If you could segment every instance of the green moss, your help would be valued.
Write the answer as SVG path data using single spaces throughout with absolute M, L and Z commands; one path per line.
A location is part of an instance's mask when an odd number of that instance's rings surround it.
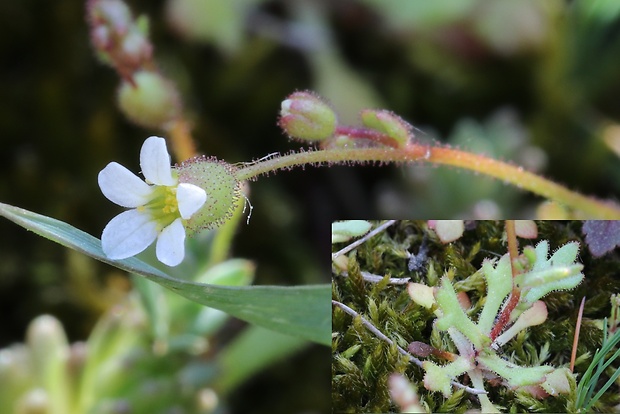
M 349 263 L 349 278 L 333 275 L 333 297 L 356 310 L 401 347 L 406 348 L 409 342 L 420 341 L 446 351 L 457 352 L 449 336 L 433 327 L 435 316 L 432 312 L 411 302 L 404 285 L 389 285 L 386 278 L 379 284 L 364 282 L 359 270 L 389 277 L 410 277 L 413 281 L 437 287 L 442 275 L 448 271 L 452 274 L 455 290 L 466 292 L 473 305 L 467 315 L 475 321 L 485 301 L 486 285 L 480 269 L 483 260 L 496 258 L 507 252 L 503 221 L 482 221 L 471 223 L 461 239 L 447 245 L 441 244 L 433 232 L 428 230 L 424 221 L 400 221 L 385 232 L 374 237 L 359 247 Z M 538 222 L 539 237 L 536 241 L 519 239 L 520 248 L 529 245 L 535 246 L 538 240 L 549 239 L 550 253 L 573 239 L 580 243 L 579 260 L 584 266 L 585 281 L 574 290 L 551 293 L 543 299 L 547 305 L 548 317 L 546 322 L 521 332 L 502 348 L 500 355 L 514 363 L 525 366 L 551 365 L 556 367 L 568 365 L 579 304 L 583 295 L 587 297 L 577 356 L 587 352 L 592 354 L 601 345 L 602 333 L 596 321 L 610 314 L 609 296 L 620 291 L 619 257 L 616 252 L 596 259 L 590 255 L 581 235 L 581 222 Z M 391 402 L 387 389 L 387 377 L 394 372 L 402 372 L 416 385 L 421 400 L 431 411 L 460 412 L 479 407 L 477 399 L 467 392 L 458 389 L 449 397 L 427 391 L 422 384 L 424 371 L 406 360 L 395 348 L 378 339 L 358 322 L 338 309 L 333 310 L 333 339 L 332 394 L 333 412 L 387 412 L 399 410 Z M 491 401 L 510 412 L 565 412 L 574 395 L 538 399 L 499 385 L 486 387 Z M 422 271 L 408 272 L 407 251 L 417 255 L 423 237 L 428 241 L 428 259 Z M 618 402 L 618 395 L 605 395 L 594 408 L 609 412 Z M 356 367 L 346 366 L 337 357 L 357 345 L 361 347 L 347 360 Z M 574 367 L 578 376 L 588 368 L 589 358 Z M 605 382 L 611 373 L 605 373 L 600 380 Z M 428 358 L 437 363 L 446 363 L 434 357 Z M 459 378 L 467 385 L 467 376 Z M 334 245 L 335 252 L 344 245 Z

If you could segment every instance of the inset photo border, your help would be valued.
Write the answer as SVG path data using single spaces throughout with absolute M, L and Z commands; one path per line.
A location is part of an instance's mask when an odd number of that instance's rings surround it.
M 344 220 L 332 223 L 332 413 L 356 412 L 373 413 L 396 412 L 464 412 L 472 409 L 487 412 L 565 412 L 618 411 L 620 396 L 616 380 L 619 376 L 620 256 L 617 249 L 620 221 L 542 221 L 520 220 L 492 221 L 445 220 Z

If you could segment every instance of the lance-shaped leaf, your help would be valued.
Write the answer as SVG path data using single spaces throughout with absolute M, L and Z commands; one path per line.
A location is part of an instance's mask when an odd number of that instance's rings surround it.
M 197 303 L 221 310 L 243 320 L 275 331 L 328 345 L 330 341 L 331 327 L 330 285 L 284 286 L 223 286 L 198 283 L 177 279 L 161 271 L 134 257 L 122 260 L 111 260 L 103 253 L 100 240 L 64 222 L 16 207 L 0 203 L 0 215 L 39 235 L 121 269 L 141 275 Z

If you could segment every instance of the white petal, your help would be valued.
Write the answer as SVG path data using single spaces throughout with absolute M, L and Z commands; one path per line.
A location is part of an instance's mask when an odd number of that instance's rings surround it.
M 143 174 L 147 181 L 157 185 L 172 186 L 176 184 L 177 180 L 172 176 L 170 155 L 167 150 L 165 139 L 155 136 L 151 136 L 145 140 L 140 153 L 140 163 Z
M 205 190 L 195 185 L 187 183 L 180 183 L 177 188 L 177 198 L 178 208 L 182 218 L 184 219 L 188 219 L 206 203 L 207 195 Z
M 175 266 L 181 263 L 184 257 L 184 252 L 185 230 L 181 219 L 179 218 L 162 230 L 158 238 L 156 246 L 156 255 L 159 261 L 169 266 Z
M 154 189 L 122 165 L 115 162 L 111 162 L 98 174 L 98 183 L 102 192 L 107 199 L 121 206 L 132 208 L 146 204 L 149 200 Z
M 133 209 L 124 212 L 113 218 L 103 230 L 102 239 L 102 248 L 107 257 L 114 260 L 122 259 L 133 256 L 141 252 L 155 240 L 158 234 L 157 225 L 151 218 L 149 214 Z

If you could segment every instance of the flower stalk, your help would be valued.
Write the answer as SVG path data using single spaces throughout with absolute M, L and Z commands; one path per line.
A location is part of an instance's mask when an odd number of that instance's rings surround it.
M 400 163 L 419 161 L 452 166 L 478 172 L 503 181 L 524 190 L 530 191 L 545 198 L 559 202 L 592 217 L 603 219 L 620 219 L 620 206 L 588 197 L 572 191 L 563 186 L 525 170 L 521 167 L 496 160 L 485 156 L 451 148 L 410 143 L 402 149 L 386 148 L 365 148 L 312 150 L 292 153 L 243 166 L 235 173 L 238 180 L 246 180 L 278 170 L 309 164 L 322 165 L 361 163 L 385 163 L 389 162 Z
M 157 63 L 154 58 L 154 47 L 149 38 L 148 31 L 148 19 L 144 16 L 134 18 L 130 9 L 122 0 L 88 0 L 86 8 L 92 43 L 101 60 L 115 69 L 121 79 L 118 95 L 118 106 L 129 120 L 148 129 L 156 129 L 165 132 L 171 139 L 171 149 L 178 161 L 183 161 L 199 155 L 191 135 L 191 124 L 183 113 L 183 105 L 180 92 L 174 84 L 159 72 Z
M 191 134 L 191 127 L 188 121 L 183 117 L 179 117 L 166 126 L 165 130 L 169 133 L 170 139 L 171 149 L 174 154 L 176 159 L 182 161 L 190 159 L 199 155 L 194 141 Z

